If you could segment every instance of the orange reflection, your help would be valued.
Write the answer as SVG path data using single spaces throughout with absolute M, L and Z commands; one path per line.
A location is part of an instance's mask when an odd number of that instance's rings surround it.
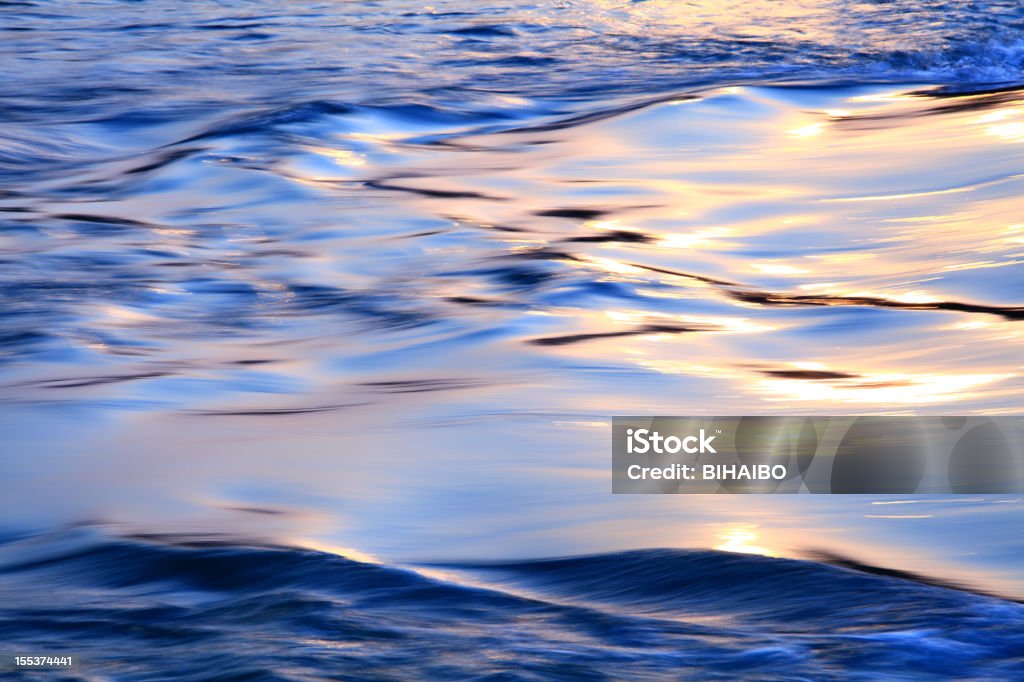
M 774 557 L 778 555 L 763 546 L 756 545 L 759 539 L 755 524 L 736 524 L 723 529 L 717 536 L 719 543 L 712 548 L 721 551 L 760 555 Z
M 703 409 L 731 409 L 740 400 L 751 409 L 807 409 L 807 405 L 876 405 L 883 409 L 959 403 L 1005 403 L 1020 388 L 1019 361 L 1011 345 L 1020 336 L 1011 289 L 1001 288 L 992 273 L 1008 276 L 1024 263 L 1024 230 L 1019 223 L 1024 178 L 1009 144 L 1024 107 L 981 94 L 951 100 L 918 93 L 860 89 L 793 98 L 783 89 L 744 87 L 709 91 L 696 98 L 657 103 L 579 125 L 455 137 L 448 153 L 402 146 L 402 202 L 480 235 L 461 251 L 450 250 L 451 269 L 542 269 L 551 276 L 532 298 L 469 276 L 430 283 L 441 297 L 473 297 L 489 304 L 461 307 L 462 313 L 498 321 L 510 319 L 500 303 L 523 295 L 528 323 L 516 339 L 532 351 L 570 357 L 588 367 L 643 369 L 686 383 L 686 395 Z M 671 20 L 723 12 L 720 3 L 688 4 L 652 1 L 627 10 Z M 622 401 L 622 386 L 609 385 L 585 399 L 604 407 Z M 792 12 L 814 12 L 821 2 L 787 3 Z

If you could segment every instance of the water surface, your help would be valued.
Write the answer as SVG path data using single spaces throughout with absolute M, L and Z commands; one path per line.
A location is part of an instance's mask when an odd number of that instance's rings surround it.
M 68 606 L 97 593 L 127 609 L 196 608 L 162 616 L 237 633 L 237 627 L 194 605 L 265 599 L 258 584 L 188 586 L 191 565 L 202 582 L 224 570 L 219 561 L 299 565 L 279 586 L 316 603 L 298 617 L 252 621 L 257 632 L 300 633 L 309 656 L 344 617 L 375 619 L 352 605 L 365 587 L 322 587 L 350 571 L 370 571 L 395 601 L 404 589 L 469 591 L 438 602 L 404 601 L 427 624 L 454 605 L 485 601 L 445 622 L 494 647 L 496 674 L 533 653 L 537 680 L 588 674 L 634 635 L 567 641 L 577 622 L 624 619 L 669 649 L 710 636 L 740 657 L 734 669 L 704 659 L 620 661 L 632 680 L 688 665 L 708 678 L 823 679 L 861 669 L 868 680 L 907 664 L 926 677 L 969 666 L 978 679 L 1005 679 L 1018 669 L 1019 606 L 970 593 L 810 562 L 824 551 L 1005 596 L 1023 596 L 1019 497 L 611 497 L 608 452 L 611 414 L 999 414 L 1020 412 L 1024 294 L 1022 11 L 1017 3 L 861 2 L 434 2 L 397 2 L 297 4 L 283 10 L 259 3 L 9 3 L 1 8 L 5 80 L 0 87 L 0 373 L 5 589 L 23 597 L 6 622 L 21 641 L 66 644 L 27 585 L 66 584 Z M 591 588 L 609 564 L 678 577 L 719 570 L 722 561 L 742 575 L 685 603 L 683 583 Z M 787 608 L 817 609 L 834 591 L 868 594 L 828 621 L 806 614 L 808 632 L 847 624 L 867 638 L 863 654 L 831 655 L 851 640 L 813 639 L 785 624 Z M 734 605 L 714 596 L 777 573 L 828 591 Z M 267 679 L 315 679 L 321 669 L 285 655 L 257 664 Z M 473 661 L 456 657 L 451 668 L 401 668 L 407 676 L 459 677 Z M 900 658 L 933 647 L 953 650 L 943 669 Z M 510 622 L 555 618 L 517 643 L 502 635 Z M 737 620 L 727 632 L 685 631 L 706 617 Z M 112 677 L 161 674 L 140 656 Z M 895 658 L 878 657 L 872 640 L 910 642 Z M 879 615 L 866 613 L 896 586 L 910 592 Z M 558 668 L 549 651 L 569 647 L 582 667 Z M 210 552 L 166 539 L 217 537 Z M 582 554 L 600 557 L 553 565 L 520 562 Z M 363 651 L 368 680 L 391 668 Z M 421 574 L 423 562 L 455 564 L 450 575 Z M 358 640 L 377 643 L 395 635 L 382 625 Z M 136 643 L 126 640 L 107 659 L 124 661 Z M 117 612 L 67 616 L 126 622 Z M 651 615 L 649 600 L 665 602 L 670 612 Z M 187 673 L 205 680 L 201 660 Z

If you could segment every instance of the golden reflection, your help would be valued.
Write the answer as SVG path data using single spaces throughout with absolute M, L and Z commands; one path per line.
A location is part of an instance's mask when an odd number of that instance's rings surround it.
M 1011 107 L 989 112 L 976 119 L 976 123 L 985 126 L 985 132 L 990 136 L 1013 142 L 1019 142 L 1024 141 L 1024 123 L 1017 119 L 1024 111 L 1024 107 Z
M 709 38 L 723 34 L 778 39 L 778 31 L 787 29 L 798 32 L 801 38 L 828 41 L 837 33 L 835 22 L 827 22 L 822 19 L 828 16 L 829 0 L 788 0 L 782 3 L 775 0 L 693 0 L 683 3 L 676 0 L 649 0 L 643 3 L 624 3 L 620 0 L 590 0 L 587 6 L 593 5 L 595 11 L 588 11 L 586 16 L 619 17 L 621 23 L 614 24 L 617 31 L 636 31 L 639 26 L 646 33 L 676 32 L 680 26 L 700 36 L 703 31 Z
M 798 289 L 818 295 L 834 297 L 838 299 L 875 299 L 910 305 L 930 305 L 941 303 L 943 299 L 923 291 L 918 290 L 895 292 L 855 289 L 844 287 L 837 283 L 831 282 L 827 283 L 804 284 L 798 285 Z
M 954 108 L 940 117 L 929 114 L 943 102 L 924 95 L 889 91 L 794 101 L 772 88 L 746 87 L 712 90 L 681 108 L 660 103 L 557 131 L 475 134 L 461 140 L 463 164 L 437 164 L 435 157 L 402 149 L 404 170 L 438 195 L 410 193 L 404 200 L 440 217 L 460 216 L 468 228 L 481 229 L 490 251 L 469 249 L 468 256 L 511 255 L 526 260 L 543 254 L 549 267 L 572 276 L 550 280 L 552 288 L 592 280 L 624 284 L 630 302 L 594 299 L 593 306 L 543 303 L 521 313 L 555 333 L 584 335 L 564 349 L 595 361 L 624 362 L 689 382 L 709 404 L 727 405 L 746 399 L 771 410 L 873 405 L 886 410 L 910 410 L 923 405 L 983 401 L 998 410 L 1021 388 L 1014 353 L 1016 324 L 968 309 L 1011 297 L 993 275 L 1024 265 L 1018 167 L 1004 142 L 1024 120 L 1024 107 Z M 870 306 L 887 307 L 886 319 L 906 321 L 905 333 L 891 334 L 864 315 L 864 325 L 812 327 L 833 315 L 842 323 L 842 310 L 826 313 L 820 306 Z M 777 306 L 734 294 L 761 289 L 766 278 L 781 278 Z M 653 0 L 629 11 L 686 14 L 677 4 Z M 693 326 L 698 333 L 665 335 L 656 326 Z M 950 302 L 966 306 L 962 313 L 924 311 Z M 992 171 L 978 172 L 983 159 L 993 162 Z M 499 298 L 482 284 L 480 298 Z M 466 151 L 486 148 L 486 160 Z M 900 307 L 922 309 L 901 316 Z
M 619 223 L 619 221 L 615 219 L 609 219 L 605 220 L 592 220 L 584 221 L 581 225 L 585 228 L 589 228 L 607 230 L 617 230 L 624 229 Z
M 778 263 L 756 263 L 751 266 L 756 271 L 764 274 L 784 276 L 797 276 L 809 274 L 808 270 L 794 266 Z
M 592 265 L 608 274 L 612 274 L 625 275 L 630 274 L 639 275 L 645 272 L 641 269 L 636 267 L 613 259 L 601 257 L 592 257 L 587 260 L 588 264 Z
M 889 194 L 875 194 L 862 196 L 848 197 L 841 197 L 821 199 L 825 202 L 835 202 L 839 203 L 856 202 L 885 201 L 904 199 L 909 199 L 963 193 L 973 191 L 985 185 L 983 184 L 935 190 Z
M 773 551 L 754 543 L 759 542 L 759 535 L 755 524 L 736 524 L 723 529 L 716 537 L 720 542 L 712 547 L 716 550 L 748 554 L 753 554 L 771 557 L 778 556 Z
M 316 540 L 308 539 L 293 540 L 293 544 L 298 547 L 302 547 L 311 550 L 333 555 L 360 563 L 377 564 L 383 563 L 380 559 L 371 554 L 350 548 L 321 542 Z
M 667 248 L 680 249 L 691 249 L 700 248 L 709 249 L 724 248 L 725 244 L 717 240 L 732 235 L 732 230 L 721 227 L 713 227 L 695 231 L 691 233 L 671 234 L 661 234 L 656 236 L 660 245 Z
M 753 321 L 747 318 L 720 316 L 685 315 L 637 310 L 607 310 L 602 313 L 607 317 L 617 322 L 631 324 L 672 323 L 712 330 L 718 333 L 761 333 L 774 330 L 773 326 Z
M 801 138 L 811 137 L 819 135 L 824 131 L 825 123 L 818 122 L 791 129 L 788 131 L 791 136 Z
M 781 399 L 805 402 L 881 404 L 927 404 L 968 400 L 977 398 L 976 389 L 1011 378 L 1013 374 L 964 374 L 960 375 L 932 374 L 879 373 L 863 375 L 834 381 L 808 381 L 800 379 L 766 378 L 755 383 L 755 390 L 764 394 L 767 400 Z
M 981 269 L 1003 267 L 1013 265 L 1018 265 L 1024 262 L 1021 260 L 1006 260 L 997 262 L 991 261 L 981 261 L 953 264 L 943 266 L 943 269 L 949 271 Z
M 366 164 L 366 159 L 362 155 L 348 150 L 342 149 L 322 147 L 312 147 L 311 151 L 329 158 L 339 165 L 348 166 L 362 166 Z
M 891 92 L 885 92 L 854 96 L 847 99 L 852 103 L 867 103 L 872 104 L 911 101 L 918 99 L 916 95 L 910 94 L 904 91 L 895 91 Z
M 988 134 L 1003 139 L 1014 142 L 1024 142 L 1024 123 L 1020 122 L 1005 123 L 990 125 L 987 129 Z

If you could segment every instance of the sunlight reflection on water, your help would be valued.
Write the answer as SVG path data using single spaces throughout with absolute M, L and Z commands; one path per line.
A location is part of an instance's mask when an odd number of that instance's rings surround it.
M 198 78 L 187 114 L 173 107 L 130 113 L 112 91 L 109 116 L 89 116 L 51 104 L 53 120 L 18 119 L 0 151 L 0 171 L 13 180 L 0 195 L 6 260 L 0 276 L 3 439 L 15 456 L 2 461 L 4 480 L 18 483 L 0 503 L 6 518 L 37 526 L 88 521 L 146 527 L 233 529 L 404 558 L 519 557 L 658 546 L 697 546 L 793 556 L 810 547 L 853 550 L 910 569 L 969 575 L 983 583 L 1020 587 L 1019 499 L 921 500 L 912 513 L 875 513 L 866 499 L 622 499 L 609 496 L 606 419 L 613 413 L 1012 413 L 1020 408 L 1022 283 L 1020 92 L 1009 88 L 967 94 L 910 85 L 693 86 L 651 97 L 636 83 L 590 102 L 594 81 L 574 91 L 556 68 L 535 91 L 476 93 L 472 102 L 433 92 L 363 103 L 255 92 Z M 669 3 L 647 2 L 624 20 L 672 31 L 690 21 Z M 826 32 L 821 1 L 786 5 L 832 51 L 854 38 Z M 417 38 L 419 47 L 486 42 L 501 30 L 473 25 Z M 393 92 L 415 79 L 416 68 L 366 64 Z M 569 30 L 516 5 L 528 35 Z M 455 65 L 431 67 L 447 85 L 481 78 L 479 63 L 467 76 Z M 620 3 L 594 3 L 601 25 L 622 26 Z M 580 51 L 606 50 L 594 69 L 615 69 L 620 52 L 586 42 Z M 923 59 L 923 72 L 959 73 L 956 60 Z M 523 73 L 485 62 L 496 83 L 519 82 Z M 711 2 L 693 11 L 714 13 L 714 35 L 730 32 Z M 208 105 L 224 89 L 239 101 Z M 657 59 L 640 76 L 665 76 Z M 737 24 L 766 3 L 746 4 Z M 72 47 L 98 59 L 88 41 Z M 10 92 L 28 83 L 15 72 Z

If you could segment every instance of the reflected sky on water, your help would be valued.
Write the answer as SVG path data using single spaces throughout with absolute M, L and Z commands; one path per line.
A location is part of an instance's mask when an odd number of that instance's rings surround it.
M 925 52 L 910 49 L 926 28 L 868 8 L 851 34 L 829 28 L 847 3 L 799 2 L 756 29 L 761 5 L 700 3 L 683 14 L 674 3 L 653 2 L 508 4 L 500 22 L 453 18 L 437 10 L 307 8 L 289 15 L 239 15 L 222 25 L 211 7 L 186 22 L 173 7 L 157 5 L 132 18 L 80 8 L 16 20 L 41 26 L 16 37 L 19 66 L 5 86 L 5 131 L 1 134 L 0 423 L 5 524 L 35 530 L 84 521 L 124 529 L 236 531 L 408 560 L 514 558 L 671 546 L 795 556 L 817 549 L 1021 593 L 1021 498 L 611 497 L 608 420 L 612 414 L 1011 414 L 1021 409 L 1024 229 L 1021 212 L 1024 99 L 1013 87 L 941 88 L 970 78 L 987 83 L 1014 73 L 1009 4 Z M 324 41 L 320 66 L 302 66 L 329 29 L 356 42 Z M 53 47 L 60 26 L 92 38 Z M 868 50 L 851 57 L 849 42 L 868 39 Z M 235 68 L 202 67 L 205 58 L 228 60 Z M 150 42 L 152 30 L 180 38 L 169 43 Z M 135 55 L 119 63 L 111 43 Z M 396 33 L 411 41 L 394 55 Z

